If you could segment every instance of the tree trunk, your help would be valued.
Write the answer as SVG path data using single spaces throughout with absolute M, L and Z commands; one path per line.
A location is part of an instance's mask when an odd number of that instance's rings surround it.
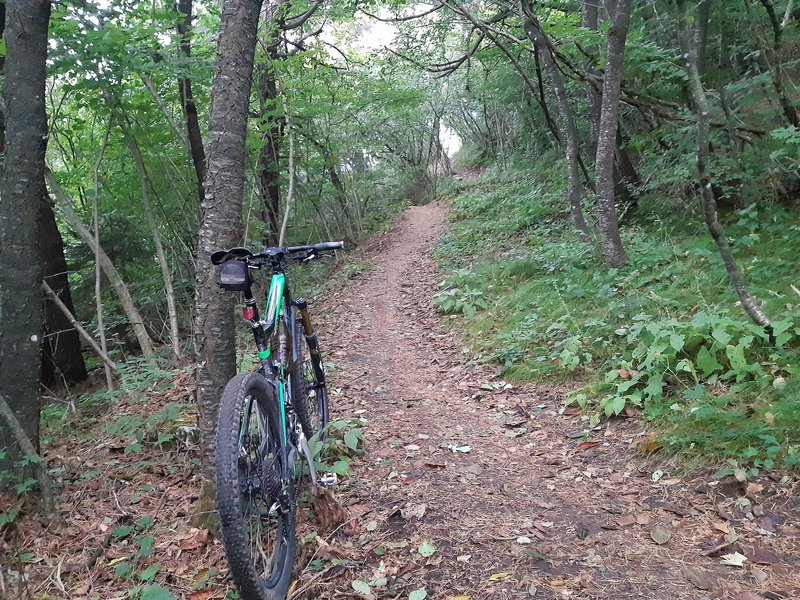
M 44 336 L 42 342 L 42 382 L 49 387 L 79 382 L 87 378 L 87 373 L 79 333 L 55 303 L 46 297 L 44 308 Z M 41 260 L 44 279 L 70 313 L 75 314 L 68 278 L 68 269 L 64 254 L 62 238 L 56 223 L 52 204 L 49 197 L 44 197 L 39 206 Z
M 563 79 L 557 66 L 546 36 L 538 20 L 532 12 L 529 0 L 517 0 L 517 9 L 527 36 L 532 42 L 537 55 L 541 57 L 549 76 L 551 88 L 556 98 L 562 125 L 568 171 L 568 184 L 567 197 L 571 212 L 574 225 L 584 236 L 588 236 L 589 230 L 583 215 L 581 203 L 583 193 L 579 172 L 579 155 L 578 134 Z
M 136 307 L 124 281 L 103 249 L 99 246 L 99 261 L 104 273 L 114 289 L 116 294 L 133 330 L 142 351 L 143 356 L 150 357 L 154 354 L 152 342 L 146 329 L 142 318 Z M 61 212 L 67 223 L 90 248 L 95 248 L 95 238 L 77 214 L 72 207 L 72 202 L 58 184 L 50 171 L 46 169 L 45 177 L 59 204 Z
M 795 127 L 800 126 L 800 119 L 798 112 L 792 99 L 788 96 L 784 86 L 784 79 L 782 67 L 782 28 L 777 18 L 772 0 L 759 0 L 766 10 L 773 29 L 773 47 L 768 49 L 767 53 L 771 59 L 769 67 L 772 75 L 773 84 L 785 117 L 788 123 Z M 701 2 L 701 6 L 706 2 Z
M 627 263 L 627 257 L 620 237 L 615 206 L 614 168 L 617 130 L 617 119 L 620 89 L 624 66 L 624 51 L 632 0 L 618 0 L 611 26 L 609 30 L 606 66 L 603 84 L 602 101 L 597 150 L 595 165 L 599 223 L 603 252 L 606 260 L 612 267 L 619 267 Z
M 178 83 L 180 99 L 186 122 L 190 152 L 197 180 L 198 192 L 201 205 L 204 196 L 203 183 L 205 177 L 206 159 L 199 122 L 197 109 L 194 102 L 190 77 L 188 75 L 179 79 Z M 181 54 L 188 63 L 191 55 L 191 28 L 193 4 L 191 0 L 179 0 L 177 8 L 179 12 L 185 15 L 183 21 L 177 24 L 177 30 L 180 37 L 179 49 Z
M 205 195 L 198 237 L 196 262 L 195 343 L 198 356 L 197 379 L 197 397 L 203 461 L 204 491 L 200 501 L 201 512 L 211 500 L 211 484 L 213 480 L 216 422 L 219 400 L 225 384 L 235 373 L 235 333 L 232 295 L 217 286 L 216 269 L 211 266 L 210 255 L 214 250 L 239 245 L 241 241 L 241 215 L 245 168 L 248 108 L 261 0 L 228 0 L 223 6 L 215 70 L 212 86 L 208 149 L 209 158 L 204 186 Z
M 589 129 L 589 151 L 592 156 L 596 155 L 601 109 L 601 96 L 591 79 L 587 79 L 586 86 L 587 108 L 587 114 Z M 581 25 L 589 30 L 596 31 L 598 27 L 598 8 L 597 0 L 584 0 Z M 600 74 L 595 67 L 595 61 L 591 60 L 587 69 L 588 74 L 599 79 Z M 599 50 L 595 43 L 587 47 L 587 51 L 593 55 Z
M 262 237 L 262 241 L 265 245 L 274 246 L 279 243 L 280 219 L 280 144 L 283 134 L 282 120 L 278 115 L 278 89 L 273 63 L 278 59 L 279 35 L 278 19 L 283 12 L 284 0 L 268 0 L 263 15 L 265 26 L 266 61 L 258 68 L 259 84 L 259 107 L 261 119 L 266 123 L 265 137 L 259 155 L 258 173 L 260 193 L 262 202 L 261 219 L 267 226 L 267 230 Z
M 259 68 L 259 100 L 261 116 L 266 122 L 265 138 L 259 156 L 258 174 L 260 192 L 262 204 L 261 213 L 261 220 L 267 224 L 267 230 L 262 237 L 262 241 L 265 245 L 274 246 L 278 243 L 280 224 L 280 183 L 279 150 L 282 131 L 280 119 L 276 114 L 278 97 L 275 76 L 270 62 L 275 56 L 270 56 L 269 60 Z M 274 45 L 270 45 L 267 52 L 275 53 Z
M 707 227 L 718 248 L 727 272 L 730 283 L 739 297 L 743 307 L 752 320 L 757 324 L 766 327 L 770 326 L 770 320 L 755 300 L 749 293 L 718 218 L 716 200 L 706 168 L 709 156 L 709 131 L 710 107 L 703 87 L 698 68 L 698 52 L 703 35 L 703 30 L 708 23 L 696 18 L 709 13 L 701 5 L 711 0 L 701 0 L 695 19 L 694 37 L 690 32 L 689 18 L 686 13 L 685 0 L 676 0 L 679 14 L 679 24 L 681 44 L 687 60 L 686 68 L 691 94 L 697 113 L 697 141 L 696 164 L 700 186 L 704 215 Z
M 7 0 L 6 8 L 5 102 L 6 106 L 5 165 L 0 191 L 0 246 L 3 252 L 3 278 L 0 287 L 0 314 L 4 323 L 0 340 L 0 394 L 7 399 L 17 420 L 35 449 L 39 449 L 39 424 L 40 408 L 38 394 L 41 359 L 41 342 L 43 321 L 42 264 L 39 243 L 41 231 L 39 212 L 41 203 L 46 201 L 46 189 L 44 179 L 44 164 L 47 136 L 47 119 L 45 111 L 45 86 L 48 30 L 50 3 L 45 1 Z M 0 427 L 0 446 L 14 449 L 9 458 L 19 457 L 19 449 L 4 422 Z

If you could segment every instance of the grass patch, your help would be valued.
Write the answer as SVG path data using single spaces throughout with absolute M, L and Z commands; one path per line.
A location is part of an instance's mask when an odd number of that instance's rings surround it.
M 767 469 L 777 465 L 797 467 L 800 450 L 800 409 L 792 400 L 800 389 L 800 368 L 797 351 L 800 340 L 800 298 L 790 288 L 800 247 L 800 226 L 781 206 L 765 203 L 721 215 L 743 274 L 773 320 L 773 335 L 748 321 L 729 285 L 723 264 L 693 202 L 655 196 L 645 197 L 621 231 L 630 261 L 620 269 L 609 268 L 572 231 L 564 197 L 563 171 L 557 161 L 543 161 L 533 171 L 515 170 L 493 173 L 453 193 L 454 223 L 437 246 L 437 258 L 447 276 L 432 303 L 443 312 L 462 319 L 475 360 L 502 364 L 506 376 L 531 381 L 578 379 L 585 385 L 569 399 L 585 407 L 593 422 L 635 407 L 664 427 L 664 446 L 675 451 L 729 458 Z

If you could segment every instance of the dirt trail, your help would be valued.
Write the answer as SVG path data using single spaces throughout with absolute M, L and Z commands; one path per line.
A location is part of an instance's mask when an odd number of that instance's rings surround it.
M 601 599 L 800 598 L 798 501 L 787 489 L 767 479 L 749 485 L 714 483 L 706 473 L 683 479 L 663 465 L 664 474 L 654 482 L 653 471 L 660 466 L 635 451 L 642 426 L 638 419 L 611 421 L 586 438 L 580 417 L 560 413 L 562 393 L 552 388 L 505 384 L 491 369 L 466 366 L 461 340 L 429 306 L 439 278 L 430 251 L 446 220 L 446 206 L 434 204 L 409 209 L 399 218 L 394 231 L 377 241 L 370 255 L 374 268 L 352 280 L 349 287 L 327 303 L 322 326 L 324 347 L 337 369 L 332 381 L 335 416 L 364 416 L 366 455 L 354 464 L 354 475 L 338 490 L 356 519 L 329 539 L 335 550 L 352 561 L 300 579 L 309 597 L 347 597 L 352 579 L 386 581 L 391 588 L 373 585 L 375 598 L 407 598 L 410 591 L 425 587 L 428 598 L 554 598 Z M 738 551 L 749 557 L 744 567 L 721 565 L 722 556 Z M 659 525 L 672 537 L 660 546 L 650 536 Z

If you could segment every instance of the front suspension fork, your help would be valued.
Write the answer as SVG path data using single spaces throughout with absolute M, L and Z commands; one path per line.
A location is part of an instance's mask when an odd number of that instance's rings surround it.
M 309 350 L 311 362 L 317 384 L 321 387 L 325 387 L 325 377 L 320 354 L 318 340 L 313 328 L 307 306 L 307 302 L 304 298 L 300 298 L 293 303 L 298 308 L 303 326 L 304 334 Z

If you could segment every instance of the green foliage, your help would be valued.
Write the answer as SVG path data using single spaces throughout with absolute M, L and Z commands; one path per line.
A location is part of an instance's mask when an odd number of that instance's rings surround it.
M 129 442 L 124 449 L 125 454 L 142 452 L 144 445 L 155 446 L 162 448 L 174 441 L 176 432 L 181 423 L 181 412 L 184 406 L 176 403 L 169 403 L 156 413 L 145 417 L 139 414 L 121 415 L 103 427 L 103 431 L 108 434 L 122 439 Z
M 737 457 L 764 466 L 795 464 L 800 414 L 787 400 L 800 384 L 800 367 L 796 358 L 800 340 L 800 305 L 785 271 L 800 250 L 800 231 L 783 208 L 763 202 L 729 214 L 727 226 L 737 257 L 755 296 L 766 300 L 766 311 L 775 317 L 771 332 L 748 321 L 727 281 L 723 265 L 701 221 L 687 222 L 683 215 L 664 220 L 661 208 L 667 201 L 658 195 L 641 199 L 635 220 L 622 233 L 631 260 L 623 269 L 608 269 L 573 234 L 563 212 L 558 216 L 538 172 L 510 171 L 485 177 L 454 199 L 456 221 L 436 249 L 440 263 L 449 273 L 432 303 L 442 311 L 464 319 L 475 360 L 501 363 L 507 375 L 529 380 L 576 379 L 584 383 L 569 399 L 585 408 L 593 419 L 618 415 L 629 409 L 642 409 L 646 417 L 675 425 L 666 436 L 666 447 Z M 554 171 L 548 164 L 536 166 L 545 177 Z M 541 219 L 528 220 L 525 214 L 543 214 Z M 553 191 L 562 189 L 554 177 Z
M 350 463 L 353 457 L 363 455 L 363 433 L 362 428 L 366 421 L 361 418 L 339 419 L 330 422 L 327 426 L 327 438 L 323 441 L 316 436 L 309 441 L 309 446 L 318 472 L 331 472 L 341 475 L 349 474 L 350 468 Z

